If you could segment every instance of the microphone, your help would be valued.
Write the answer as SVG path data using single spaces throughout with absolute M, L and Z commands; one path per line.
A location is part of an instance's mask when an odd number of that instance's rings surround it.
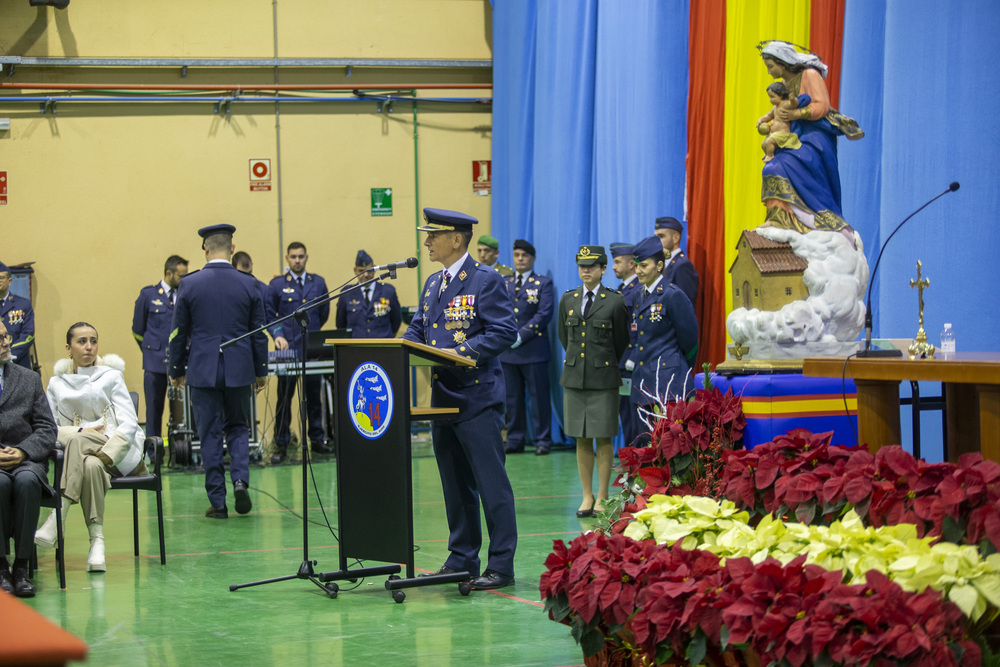
M 373 266 L 371 270 L 376 272 L 381 271 L 394 271 L 403 268 L 414 268 L 418 266 L 418 261 L 415 257 L 411 257 L 405 260 L 384 265 Z
M 874 280 L 882 255 L 890 240 L 904 224 L 929 205 L 947 193 L 957 191 L 960 187 L 959 182 L 952 182 L 947 189 L 934 197 L 905 218 L 893 231 L 882 245 L 874 268 L 869 277 L 868 293 L 866 303 L 865 332 L 865 349 L 856 354 L 857 358 L 896 357 L 902 356 L 902 352 L 895 348 L 886 350 L 878 349 L 872 349 L 871 344 L 873 321 L 871 293 Z

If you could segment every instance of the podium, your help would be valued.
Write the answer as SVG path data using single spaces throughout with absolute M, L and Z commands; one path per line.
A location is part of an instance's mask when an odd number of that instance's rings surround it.
M 416 577 L 414 565 L 413 512 L 410 440 L 410 420 L 446 419 L 458 415 L 458 408 L 411 407 L 410 366 L 433 366 L 474 367 L 476 362 L 424 344 L 401 339 L 331 339 L 326 342 L 335 346 L 335 425 L 337 437 L 337 487 L 340 571 L 323 574 L 324 581 L 353 580 L 366 576 L 391 575 L 384 585 L 398 604 L 405 600 L 404 588 L 460 582 L 459 590 L 464 596 L 469 593 L 467 572 Z M 350 560 L 371 560 L 396 564 L 386 566 L 348 569 Z M 400 564 L 406 564 L 406 578 L 396 576 L 401 569 Z

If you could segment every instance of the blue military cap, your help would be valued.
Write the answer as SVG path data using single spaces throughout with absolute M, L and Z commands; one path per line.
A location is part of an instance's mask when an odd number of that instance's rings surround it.
M 218 234 L 233 234 L 237 229 L 232 225 L 223 223 L 221 224 L 217 224 L 204 227 L 198 230 L 198 234 L 203 238 L 207 238 L 210 236 Z
M 356 256 L 355 265 L 357 267 L 365 267 L 374 264 L 372 257 L 364 250 L 362 249 L 358 251 Z
M 533 256 L 536 256 L 536 252 L 535 248 L 531 243 L 524 239 L 516 239 L 513 245 L 513 250 L 522 250 Z
M 621 243 L 610 243 L 610 251 L 613 258 L 625 255 L 633 255 L 635 244 Z
M 659 253 L 660 257 L 657 259 L 663 259 L 664 257 L 662 244 L 659 238 L 655 236 L 650 236 L 635 244 L 633 254 L 636 262 L 641 262 Z
M 460 212 L 442 209 L 430 208 L 423 208 L 425 224 L 418 227 L 418 231 L 430 232 L 441 231 L 466 231 L 471 232 L 473 226 L 479 222 L 476 218 Z
M 607 265 L 607 258 L 604 247 L 599 245 L 581 245 L 576 256 L 577 265 L 586 266 L 597 264 Z
M 679 232 L 683 232 L 683 228 L 682 223 L 675 218 L 668 216 L 657 218 L 655 222 L 655 229 L 671 229 Z
M 0 262 L 0 273 L 5 272 L 9 272 L 11 271 L 9 267 L 1 261 Z

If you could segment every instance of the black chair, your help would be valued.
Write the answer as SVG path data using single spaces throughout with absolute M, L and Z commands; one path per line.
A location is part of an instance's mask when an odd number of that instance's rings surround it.
M 165 565 L 165 545 L 162 500 L 162 487 L 161 468 L 164 452 L 162 437 L 147 437 L 144 444 L 144 451 L 148 451 L 152 445 L 155 452 L 153 463 L 153 471 L 145 475 L 120 477 L 111 479 L 111 490 L 131 490 L 133 498 L 133 516 L 134 556 L 139 557 L 139 541 L 138 490 L 155 491 L 156 497 L 160 558 L 161 565 Z M 129 393 L 137 413 L 138 397 L 137 392 Z
M 51 455 L 54 463 L 54 482 L 52 486 L 56 492 L 54 496 L 47 498 L 42 497 L 41 508 L 54 508 L 56 513 L 57 539 L 55 553 L 60 589 L 66 589 L 64 538 L 60 481 L 61 477 L 63 460 L 63 451 L 59 449 L 54 449 Z M 32 557 L 29 564 L 29 578 L 33 578 L 34 572 L 37 568 L 38 552 L 38 546 L 34 544 Z

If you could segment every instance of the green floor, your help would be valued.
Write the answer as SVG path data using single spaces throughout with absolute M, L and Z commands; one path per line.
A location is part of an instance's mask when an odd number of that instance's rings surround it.
M 101 665 L 427 665 L 435 667 L 486 665 L 582 665 L 582 654 L 565 627 L 548 620 L 539 603 L 538 584 L 553 539 L 570 540 L 588 525 L 574 516 L 580 501 L 575 459 L 571 450 L 558 450 L 548 457 L 535 457 L 530 452 L 509 457 L 507 464 L 517 503 L 519 537 L 515 587 L 461 596 L 456 585 L 407 589 L 405 603 L 395 604 L 384 587 L 385 576 L 366 579 L 353 591 L 345 581 L 336 600 L 308 581 L 297 579 L 229 592 L 228 585 L 294 574 L 303 560 L 301 520 L 285 507 L 301 512 L 301 471 L 298 464 L 251 469 L 252 513 L 218 521 L 201 516 L 208 505 L 201 475 L 172 472 L 165 475 L 164 508 L 168 564 L 159 565 L 153 493 L 140 492 L 140 559 L 133 558 L 130 493 L 109 492 L 105 525 L 108 573 L 86 574 L 87 534 L 78 508 L 71 509 L 67 525 L 67 590 L 59 591 L 53 551 L 42 551 L 35 579 L 39 594 L 27 604 L 90 644 L 89 663 Z M 447 532 L 440 482 L 428 444 L 415 442 L 413 452 L 415 563 L 418 572 L 437 570 L 447 555 Z M 320 502 L 336 527 L 335 461 L 313 463 L 318 495 L 310 493 L 309 512 L 311 520 L 321 522 Z M 317 571 L 339 570 L 337 542 L 324 526 L 310 524 L 309 559 L 318 561 Z

